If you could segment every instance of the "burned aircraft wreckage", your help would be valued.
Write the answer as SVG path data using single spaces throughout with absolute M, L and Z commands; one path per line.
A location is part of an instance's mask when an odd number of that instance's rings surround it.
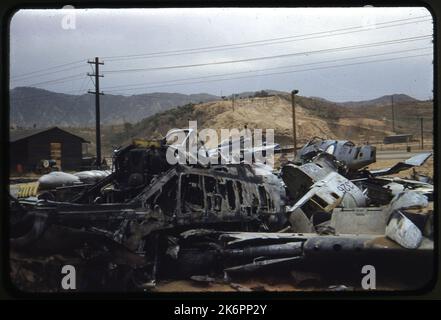
M 80 269 L 82 282 L 78 285 L 81 290 L 142 290 L 154 286 L 158 279 L 181 278 L 204 275 L 216 275 L 225 279 L 263 270 L 303 270 L 324 273 L 349 267 L 360 274 L 361 266 L 367 264 L 397 266 L 397 261 L 410 267 L 424 268 L 424 284 L 430 279 L 433 249 L 433 213 L 427 201 L 432 200 L 433 186 L 426 182 L 386 177 L 402 170 L 421 165 L 430 157 L 430 153 L 419 154 L 388 169 L 371 171 L 362 168 L 375 161 L 375 148 L 368 145 L 358 147 L 350 142 L 313 140 L 302 148 L 294 161 L 286 164 L 277 172 L 272 172 L 257 163 L 223 164 L 207 166 L 180 164 L 170 165 L 164 158 L 168 146 L 165 139 L 160 142 L 135 143 L 115 152 L 113 170 L 95 181 L 89 179 L 66 186 L 46 187 L 37 198 L 11 198 L 11 259 L 32 258 L 32 266 L 41 274 L 53 274 L 58 280 L 62 264 L 71 264 Z M 47 290 L 59 290 L 59 284 L 55 283 Z M 16 285 L 26 288 L 19 278 Z

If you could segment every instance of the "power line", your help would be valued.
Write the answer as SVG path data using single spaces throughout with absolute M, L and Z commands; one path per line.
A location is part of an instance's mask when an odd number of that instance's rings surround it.
M 111 61 L 125 60 L 133 58 L 136 59 L 145 57 L 162 55 L 163 56 L 179 54 L 192 53 L 195 51 L 217 49 L 236 47 L 240 48 L 245 46 L 264 45 L 280 43 L 280 42 L 273 43 L 276 41 L 321 35 L 324 37 L 333 36 L 355 32 L 369 31 L 373 30 L 386 28 L 421 22 L 431 21 L 431 19 L 425 20 L 432 17 L 426 15 L 417 17 L 395 20 L 377 23 L 375 25 L 375 29 L 371 29 L 364 26 L 355 26 L 305 34 L 288 36 L 275 38 L 236 43 L 223 45 L 200 47 L 196 48 L 167 51 L 156 52 L 141 54 L 114 56 L 108 56 L 103 58 L 107 58 Z M 17 75 L 11 77 L 11 81 L 21 77 L 22 79 L 34 77 L 38 75 L 46 75 L 77 68 L 73 66 L 68 68 L 64 68 L 60 70 L 51 72 L 47 72 L 48 70 L 57 69 L 61 67 L 83 63 L 84 59 L 74 61 L 41 69 Z M 352 30 L 355 29 L 362 29 L 350 32 L 346 32 L 337 34 L 326 35 L 326 33 L 331 33 Z M 409 21 L 402 23 L 394 24 L 393 23 L 402 22 L 404 21 Z M 297 39 L 300 40 L 308 40 L 306 39 Z M 388 24 L 393 24 L 393 25 L 388 26 Z
M 353 49 L 357 49 L 361 47 L 368 47 L 389 44 L 401 43 L 407 41 L 412 41 L 419 40 L 429 36 L 421 36 L 417 37 L 414 37 L 402 39 L 398 39 L 380 42 L 375 43 L 371 43 L 360 45 L 342 47 L 325 49 L 307 52 L 289 54 L 281 56 L 287 56 L 305 54 L 320 53 L 327 52 L 345 50 Z M 76 74 L 65 77 L 28 84 L 25 86 L 34 86 L 44 84 L 48 84 L 53 85 L 62 83 L 67 82 L 73 80 L 82 79 L 82 74 Z M 268 57 L 263 57 L 244 59 L 232 61 L 214 62 L 214 64 L 223 63 L 233 63 L 237 62 L 257 60 L 273 58 L 280 57 L 280 56 L 270 56 Z M 180 67 L 189 67 L 190 65 L 186 66 L 179 66 L 156 68 L 150 68 L 153 69 L 158 69 Z M 334 62 L 345 59 L 335 59 L 335 60 L 327 62 Z M 404 50 L 401 52 L 405 52 L 408 50 Z M 201 65 L 207 65 L 205 64 L 198 64 Z M 322 61 L 318 63 L 323 63 Z M 308 65 L 307 63 L 303 65 Z M 345 58 L 348 59 L 352 58 Z
M 92 74 L 96 71 L 94 70 L 92 64 L 88 63 L 89 67 L 90 66 Z M 89 77 L 89 78 L 95 88 L 95 83 L 93 79 L 93 77 Z
M 91 81 L 89 76 L 85 76 L 87 77 L 84 77 L 79 89 L 76 94 L 78 96 L 80 96 L 80 94 L 83 89 L 85 84 L 86 84 L 87 80 L 89 80 L 89 83 Z
M 388 52 L 385 53 L 363 56 L 338 59 L 305 64 L 293 65 L 289 66 L 261 69 L 249 71 L 225 74 L 220 74 L 202 77 L 178 79 L 160 82 L 150 83 L 143 84 L 130 89 L 108 91 L 111 92 L 118 92 L 134 90 L 142 88 L 150 88 L 163 87 L 201 83 L 223 81 L 246 78 L 283 74 L 324 69 L 340 67 L 386 61 L 390 61 L 409 58 L 426 56 L 431 54 L 424 54 L 392 58 L 388 59 L 376 60 L 360 62 L 348 64 L 320 67 L 321 68 L 313 68 L 301 70 L 296 70 L 277 73 L 261 74 L 244 77 L 239 77 L 223 79 L 218 79 L 201 81 L 180 83 L 174 83 L 172 82 L 203 79 L 214 77 L 224 76 L 247 73 L 265 71 L 284 68 L 301 66 L 318 64 L 364 58 L 389 54 L 397 53 L 399 52 Z M 431 49 L 431 47 L 427 47 L 423 48 L 419 48 L 400 51 L 401 52 L 407 52 L 417 50 Z M 15 99 L 18 100 L 22 100 L 28 98 L 36 98 L 34 97 L 25 97 L 27 98 Z M 114 86 L 112 87 L 107 87 L 107 89 L 121 87 L 119 86 Z M 76 92 L 76 90 L 61 93 L 66 94 L 72 92 Z M 168 83 L 168 85 L 157 85 L 155 84 L 163 84 Z M 130 87 L 135 85 L 130 85 L 128 86 L 121 86 L 124 87 Z M 49 96 L 50 94 L 42 96 L 36 96 L 39 97 Z M 61 79 L 56 79 L 52 81 L 59 80 Z M 63 81 L 70 81 L 71 79 Z
M 405 50 L 394 51 L 376 54 L 372 54 L 364 56 L 350 57 L 338 59 L 328 60 L 316 62 L 307 63 L 292 65 L 286 65 L 284 66 L 252 70 L 239 72 L 218 74 L 199 77 L 185 78 L 176 79 L 157 82 L 144 83 L 140 83 L 128 85 L 109 86 L 102 89 L 129 88 L 134 86 L 138 87 L 142 87 L 146 85 L 156 84 L 171 83 L 182 81 L 205 79 L 216 77 L 232 75 L 252 73 L 272 70 L 283 69 L 302 66 L 321 64 L 326 63 L 343 61 L 381 56 L 399 53 L 418 51 L 428 49 L 434 49 L 431 47 L 425 47 L 421 48 L 417 48 Z
M 23 78 L 21 78 L 17 80 L 12 80 L 12 82 L 22 81 L 26 81 L 35 77 L 40 77 L 53 74 L 62 72 L 70 70 L 76 69 L 80 68 L 77 66 L 70 66 L 72 67 L 64 68 L 59 70 L 43 73 L 42 73 L 35 75 L 30 75 Z
M 173 50 L 138 54 L 102 57 L 110 61 L 128 60 L 137 59 L 152 58 L 179 55 L 189 53 L 197 53 L 233 49 L 256 46 L 269 45 L 289 42 L 302 40 L 306 40 L 352 33 L 357 32 L 371 31 L 373 30 L 393 27 L 422 22 L 427 22 L 432 20 L 427 20 L 428 16 L 421 16 L 419 17 L 409 18 L 389 21 L 375 24 L 375 29 L 366 28 L 365 26 L 356 26 L 318 32 L 267 39 L 230 44 L 193 48 L 189 49 Z M 402 21 L 417 20 L 421 19 L 426 19 L 419 21 L 414 21 L 396 24 L 390 26 L 384 25 Z M 341 32 L 336 34 L 328 34 L 326 33 Z M 354 31 L 344 32 L 349 30 L 354 30 Z M 362 29 L 360 30 L 355 30 L 353 29 Z M 299 38 L 306 38 L 304 39 L 297 39 Z
M 44 84 L 53 83 L 51 84 L 56 84 L 65 82 L 76 79 L 82 79 L 83 74 L 81 73 L 73 75 L 72 75 L 60 78 L 44 81 L 30 84 L 25 85 L 28 86 L 34 86 Z
M 432 35 L 423 35 L 419 36 L 399 39 L 377 42 L 358 45 L 348 46 L 333 48 L 323 49 L 311 51 L 292 53 L 277 55 L 258 57 L 235 60 L 212 62 L 193 64 L 168 66 L 145 68 L 124 69 L 116 70 L 106 70 L 107 73 L 121 73 L 130 72 L 151 71 L 172 69 L 187 68 L 200 67 L 212 65 L 219 65 L 254 61 L 258 61 L 291 57 L 295 56 L 304 55 L 308 55 L 320 53 L 326 53 L 349 50 L 366 48 L 385 45 L 389 45 L 422 40 L 432 38 Z
M 116 70 L 110 70 L 109 73 L 144 71 L 168 69 L 195 67 L 216 64 L 237 63 L 250 61 L 272 59 L 305 54 L 324 53 L 336 51 L 355 49 L 366 48 L 381 45 L 385 45 L 422 40 L 433 36 L 429 35 L 420 36 L 401 39 L 396 39 L 387 41 L 350 46 L 335 48 L 331 48 L 307 52 L 303 52 L 280 55 L 244 59 L 238 60 L 214 62 L 202 64 L 188 65 L 168 66 L 155 68 Z M 32 86 L 44 84 L 49 84 L 54 85 L 78 79 L 76 75 L 69 75 L 71 76 L 29 84 L 26 86 Z M 85 60 L 80 60 L 35 71 L 29 73 L 16 76 L 17 77 L 31 78 L 30 74 L 33 74 L 51 69 L 58 68 L 69 65 L 73 65 Z M 297 35 L 288 37 L 278 38 L 242 43 L 243 44 L 249 44 L 258 42 L 271 41 L 296 37 L 304 37 L 308 35 Z M 346 58 L 307 64 L 302 65 L 309 65 L 348 60 L 354 59 L 358 59 L 361 57 L 356 57 L 352 58 Z M 426 18 L 426 16 L 404 19 L 380 23 L 375 24 L 378 25 L 388 24 L 400 21 L 412 20 Z M 52 74 L 66 70 L 77 68 L 75 65 L 55 71 L 42 73 L 41 75 L 47 75 Z M 286 68 L 284 67 L 280 67 L 276 68 L 272 68 L 234 73 L 233 74 L 249 73 L 281 68 Z M 318 32 L 309 35 L 320 34 L 327 32 L 335 32 L 341 30 L 346 30 L 350 28 L 347 28 Z M 187 79 L 181 79 L 159 82 L 160 83 L 171 83 L 175 81 L 185 81 L 198 78 L 191 78 Z M 203 77 L 199 77 L 199 79 L 204 78 L 211 78 L 217 76 L 225 76 L 220 74 Z M 127 85 L 125 86 L 113 86 L 113 88 L 129 87 Z M 221 47 L 237 45 L 241 45 L 239 44 L 222 45 Z M 392 53 L 381 53 L 383 54 L 371 55 L 372 56 L 378 56 Z M 415 49 L 404 50 L 400 52 L 407 52 Z M 197 50 L 202 48 L 196 48 L 194 49 L 186 49 L 189 50 Z M 350 27 L 353 28 L 362 28 L 360 27 Z M 204 47 L 207 48 L 215 48 L 213 47 Z M 378 27 L 375 29 L 379 29 L 382 27 Z M 216 46 L 218 49 L 220 46 Z
M 26 84 L 26 86 L 34 86 L 44 84 L 54 85 L 64 83 L 73 80 L 78 80 L 82 79 L 82 73 L 76 74 L 65 77 L 49 80 L 38 82 L 36 83 Z M 361 57 L 356 57 L 352 58 L 348 58 L 336 59 L 328 61 L 319 62 L 315 63 L 303 64 L 301 65 L 322 64 L 320 63 L 334 62 L 348 60 L 356 59 Z M 388 54 L 395 53 L 399 53 L 400 51 L 392 51 L 394 52 L 387 53 L 375 54 L 367 56 L 366 57 L 374 56 L 378 56 Z M 248 72 L 262 71 L 279 69 L 284 67 L 277 67 L 275 68 L 270 68 L 257 70 L 253 71 Z M 410 49 L 408 50 L 400 50 L 402 52 L 406 52 L 420 49 Z M 249 73 L 247 72 L 237 72 L 236 74 L 245 73 Z M 423 49 L 431 49 L 431 47 L 420 48 Z M 285 66 L 290 67 L 299 66 L 298 64 L 293 66 Z M 201 77 L 204 78 L 214 77 L 213 76 Z M 121 86 L 115 86 L 112 88 L 119 87 Z M 170 80 L 174 82 L 178 80 Z M 330 48 L 325 50 L 331 50 Z M 221 76 L 220 74 L 215 76 Z M 187 80 L 186 78 L 181 80 Z M 390 41 L 395 41 L 394 39 Z
M 84 58 L 80 60 L 74 61 L 58 65 L 41 69 L 26 73 L 17 75 L 11 77 L 11 79 L 13 79 L 21 77 L 32 74 L 40 73 L 40 72 L 58 68 L 61 67 L 69 65 L 78 64 L 84 62 Z
M 259 74 L 250 76 L 246 76 L 229 78 L 208 80 L 192 82 L 180 83 L 164 85 L 146 86 L 145 89 L 151 88 L 164 87 L 183 85 L 203 83 L 225 81 L 230 80 L 243 79 L 253 77 L 261 77 L 275 75 L 287 74 L 299 72 L 319 70 L 351 66 L 364 64 L 378 62 L 392 61 L 402 59 L 418 57 L 427 56 L 431 54 L 420 54 L 418 55 L 406 56 L 402 57 L 398 57 L 386 59 L 367 61 L 348 64 L 329 66 L 314 68 L 305 69 L 282 72 L 280 72 L 263 74 Z M 140 88 L 135 89 L 113 90 L 107 92 L 119 92 L 123 91 L 136 90 Z

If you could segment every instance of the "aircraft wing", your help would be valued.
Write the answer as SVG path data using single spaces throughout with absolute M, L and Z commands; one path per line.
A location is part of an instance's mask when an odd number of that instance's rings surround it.
M 370 173 L 374 176 L 381 176 L 393 174 L 397 173 L 401 171 L 406 170 L 410 168 L 423 165 L 432 154 L 431 152 L 426 152 L 428 153 L 421 153 L 414 156 L 404 161 L 399 162 L 393 166 L 389 168 L 374 170 L 370 170 Z

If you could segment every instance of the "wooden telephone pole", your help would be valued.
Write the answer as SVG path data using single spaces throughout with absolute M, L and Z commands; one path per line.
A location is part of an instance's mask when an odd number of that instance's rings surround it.
M 99 74 L 99 65 L 104 65 L 104 63 L 99 61 L 99 57 L 95 57 L 94 61 L 88 61 L 87 63 L 95 65 L 95 71 L 93 74 L 87 73 L 88 76 L 95 77 L 95 91 L 87 91 L 91 94 L 95 94 L 95 101 L 96 123 L 96 158 L 97 168 L 100 169 L 101 165 L 101 145 L 100 122 L 100 95 L 103 95 L 103 93 L 99 91 L 99 78 L 104 76 Z
M 395 134 L 395 119 L 394 104 L 394 98 L 392 94 L 391 98 L 392 120 L 392 130 Z
M 296 124 L 295 105 L 295 95 L 300 91 L 296 90 L 294 90 L 291 92 L 292 100 L 292 112 L 293 130 L 293 137 L 294 159 L 296 158 L 297 154 L 297 147 L 296 128 Z

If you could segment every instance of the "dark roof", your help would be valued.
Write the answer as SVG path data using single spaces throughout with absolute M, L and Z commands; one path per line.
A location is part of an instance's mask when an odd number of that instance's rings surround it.
M 14 131 L 10 131 L 10 142 L 14 142 L 25 139 L 32 136 L 48 131 L 55 129 L 57 129 L 65 132 L 66 133 L 76 137 L 82 141 L 80 142 L 87 143 L 89 142 L 79 136 L 65 130 L 61 129 L 57 127 L 50 127 L 52 128 L 38 129 L 30 129 Z
M 385 137 L 387 138 L 402 137 L 410 137 L 413 135 L 411 134 L 397 134 L 395 135 L 391 135 Z

